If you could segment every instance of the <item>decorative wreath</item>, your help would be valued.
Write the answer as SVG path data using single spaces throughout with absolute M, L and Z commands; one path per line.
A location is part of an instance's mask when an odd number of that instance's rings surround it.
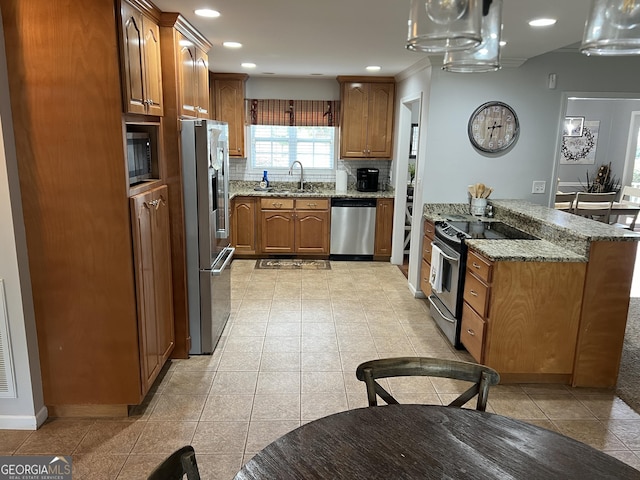
M 594 136 L 590 129 L 586 127 L 583 127 L 583 137 L 564 137 L 561 152 L 564 158 L 573 161 L 577 161 L 586 157 L 594 147 L 596 143 Z

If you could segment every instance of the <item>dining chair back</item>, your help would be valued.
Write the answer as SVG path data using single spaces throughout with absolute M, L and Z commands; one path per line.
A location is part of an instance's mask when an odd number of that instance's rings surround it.
M 166 459 L 149 475 L 147 480 L 183 480 L 185 473 L 188 480 L 200 480 L 200 476 L 193 446 L 187 445 L 176 451 Z
M 561 210 L 569 212 L 573 211 L 573 206 L 576 196 L 576 192 L 565 193 L 563 192 L 557 192 L 555 196 L 555 208 Z
M 361 381 L 365 382 L 369 406 L 376 406 L 378 396 L 388 404 L 399 404 L 397 400 L 376 381 L 380 378 L 415 376 L 440 377 L 462 380 L 473 384 L 448 405 L 455 407 L 461 407 L 477 395 L 476 409 L 482 411 L 486 410 L 489 387 L 498 384 L 500 380 L 499 374 L 491 368 L 483 365 L 467 362 L 425 357 L 398 357 L 367 361 L 359 365 L 356 370 L 356 377 Z
M 578 192 L 576 195 L 575 204 L 573 213 L 585 217 L 609 224 L 610 222 L 611 209 L 616 196 L 616 192 L 598 193 Z
M 620 203 L 624 205 L 640 206 L 640 188 L 629 186 L 624 186 L 621 192 L 620 199 Z M 618 215 L 617 222 L 620 222 L 620 217 L 625 217 L 626 221 L 619 225 L 630 230 L 634 230 L 638 214 L 636 211 L 627 215 Z

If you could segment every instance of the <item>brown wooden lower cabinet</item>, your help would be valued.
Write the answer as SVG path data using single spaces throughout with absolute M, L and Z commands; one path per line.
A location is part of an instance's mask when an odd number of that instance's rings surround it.
M 432 243 L 435 233 L 435 225 L 431 222 L 425 221 L 423 229 L 424 230 L 422 250 L 422 256 L 420 276 L 420 288 L 427 298 L 431 293 L 431 285 L 429 280 L 430 276 L 431 264 Z
M 168 191 L 166 185 L 135 196 L 130 198 L 137 293 L 139 342 L 143 387 L 143 394 L 148 391 L 171 353 L 175 343 L 173 317 L 170 231 L 169 208 L 167 203 Z
M 295 252 L 294 209 L 294 204 L 295 200 L 292 198 L 260 198 L 260 220 L 261 232 L 260 236 L 261 240 L 260 251 L 266 254 L 286 254 Z
M 273 254 L 290 254 L 328 256 L 330 252 L 330 230 L 331 224 L 330 199 L 317 197 L 239 197 L 232 198 L 231 207 L 231 230 L 232 246 L 236 247 L 235 256 L 239 258 Z M 391 253 L 394 202 L 392 198 L 377 199 L 374 257 L 379 260 L 390 257 Z
M 294 214 L 292 210 L 279 211 L 261 210 L 261 252 L 267 254 L 281 254 L 294 253 L 295 247 Z
M 235 256 L 248 255 L 255 255 L 257 250 L 256 197 L 235 197 L 231 203 L 231 242 L 235 249 Z
M 295 222 L 295 249 L 296 253 L 305 254 L 329 254 L 330 224 L 329 202 L 328 199 L 296 199 Z
M 463 314 L 461 328 L 461 341 L 475 360 L 496 369 L 500 374 L 502 383 L 526 382 L 534 381 L 560 383 L 571 383 L 574 365 L 583 291 L 587 263 L 557 262 L 532 262 L 500 261 L 492 262 L 470 249 L 468 256 L 464 290 Z
M 330 226 L 329 213 L 329 200 L 325 198 L 262 198 L 261 203 L 261 251 L 267 254 L 271 253 L 324 254 L 329 254 L 329 230 Z
M 392 241 L 394 198 L 377 198 L 376 213 L 375 240 L 374 245 L 374 257 L 384 257 L 389 258 L 391 254 Z

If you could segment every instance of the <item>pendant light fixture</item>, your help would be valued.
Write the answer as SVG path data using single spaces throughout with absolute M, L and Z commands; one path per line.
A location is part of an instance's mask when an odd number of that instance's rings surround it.
M 482 42 L 477 46 L 470 49 L 458 51 L 450 51 L 445 54 L 443 62 L 443 70 L 462 73 L 470 73 L 489 72 L 498 70 L 500 66 L 499 58 L 500 54 L 500 43 L 502 27 L 502 6 L 503 0 L 491 0 L 488 12 L 483 14 L 482 21 Z
M 587 55 L 598 55 L 609 56 L 632 55 L 640 54 L 640 0 L 593 0 L 591 8 L 585 27 L 584 35 L 580 51 Z
M 414 51 L 430 53 L 443 53 L 447 51 L 462 50 L 477 46 L 482 41 L 481 30 L 482 6 L 484 0 L 411 0 L 411 7 L 408 25 L 408 34 L 406 48 Z

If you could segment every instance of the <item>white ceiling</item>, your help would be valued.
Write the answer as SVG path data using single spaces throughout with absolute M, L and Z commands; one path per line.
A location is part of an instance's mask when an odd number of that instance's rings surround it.
M 332 78 L 338 75 L 368 75 L 365 66 L 380 65 L 382 69 L 372 75 L 394 76 L 425 58 L 425 54 L 406 50 L 405 46 L 410 0 L 152 0 L 161 11 L 179 12 L 203 34 L 214 46 L 209 53 L 210 69 L 215 72 L 246 72 L 253 76 L 266 75 L 304 77 L 319 74 Z M 503 0 L 503 39 L 508 42 L 502 51 L 503 66 L 517 66 L 527 59 L 580 42 L 590 4 L 589 0 Z M 531 18 L 552 17 L 558 20 L 555 26 L 535 29 L 526 24 Z M 217 18 L 202 18 L 193 14 L 196 8 L 213 8 L 222 14 Z M 236 41 L 244 44 L 241 49 L 222 48 L 222 41 Z M 254 62 L 258 67 L 247 71 L 239 65 L 243 62 Z M 441 61 L 441 57 L 436 57 L 434 64 Z

